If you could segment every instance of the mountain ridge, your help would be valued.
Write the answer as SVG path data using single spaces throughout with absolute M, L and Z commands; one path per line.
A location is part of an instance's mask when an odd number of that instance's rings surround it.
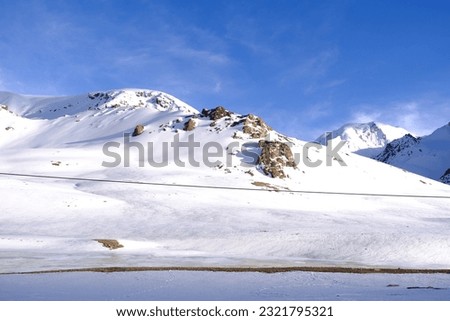
M 450 165 L 450 122 L 434 131 L 429 135 L 416 138 L 410 135 L 406 135 L 389 143 L 383 152 L 378 155 L 376 159 L 383 162 L 440 181 L 449 185 L 448 172 Z
M 348 123 L 333 131 L 323 134 L 316 139 L 316 141 L 325 146 L 329 140 L 335 143 L 340 141 L 344 141 L 347 150 L 363 156 L 374 157 L 385 147 L 387 143 L 401 137 L 410 132 L 403 128 L 372 121 L 373 122 L 361 123 Z

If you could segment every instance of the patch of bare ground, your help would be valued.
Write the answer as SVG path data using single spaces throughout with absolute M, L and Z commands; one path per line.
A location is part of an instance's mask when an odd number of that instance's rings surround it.
M 105 247 L 108 248 L 111 250 L 112 250 L 125 247 L 116 240 L 112 239 L 94 239 L 94 241 L 96 241 L 102 244 L 104 248 Z
M 269 183 L 259 181 L 255 181 L 251 183 L 251 184 L 258 187 L 265 187 L 270 190 L 276 191 L 280 191 L 280 189 L 287 190 L 289 190 L 289 188 L 285 187 L 276 186 Z
M 450 269 L 424 269 L 402 268 L 369 268 L 347 267 L 320 267 L 298 266 L 292 267 L 100 267 L 52 270 L 23 272 L 1 273 L 0 274 L 33 274 L 52 273 L 75 272 L 98 272 L 102 273 L 123 272 L 163 271 L 192 271 L 215 272 L 246 272 L 269 273 L 302 272 L 346 273 L 361 274 L 450 274 Z

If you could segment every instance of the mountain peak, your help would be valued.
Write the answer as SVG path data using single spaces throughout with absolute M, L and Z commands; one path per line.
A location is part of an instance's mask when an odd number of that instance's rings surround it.
M 417 173 L 448 184 L 450 181 L 450 177 L 448 168 L 450 157 L 450 126 L 447 124 L 435 130 L 432 134 L 425 136 L 416 138 L 411 135 L 406 135 L 389 143 L 386 147 L 383 152 L 376 157 L 377 160 L 399 167 L 412 172 Z
M 386 144 L 395 139 L 402 137 L 409 133 L 406 129 L 372 121 L 365 123 L 348 123 L 330 133 L 324 134 L 317 138 L 317 141 L 325 146 L 328 140 L 339 141 L 345 141 L 347 149 L 351 152 L 356 152 L 362 155 L 372 157 L 378 154 L 386 145 Z

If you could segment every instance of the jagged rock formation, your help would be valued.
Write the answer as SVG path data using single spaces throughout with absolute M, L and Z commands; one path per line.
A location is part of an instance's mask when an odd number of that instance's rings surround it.
M 244 119 L 243 133 L 248 134 L 249 134 L 251 138 L 261 138 L 266 137 L 268 133 L 268 132 L 273 129 L 265 123 L 261 118 L 254 115 L 250 114 Z
M 410 134 L 407 134 L 403 137 L 395 140 L 390 143 L 387 144 L 384 150 L 381 154 L 376 157 L 377 160 L 382 162 L 389 163 L 389 160 L 393 157 L 394 157 L 399 153 L 406 149 L 419 143 L 421 139 L 420 137 L 418 138 L 415 137 Z
M 281 142 L 267 141 L 262 140 L 259 142 L 259 146 L 261 149 L 261 153 L 256 164 L 260 165 L 264 173 L 271 176 L 275 178 L 286 178 L 287 176 L 284 171 L 284 167 L 294 167 L 296 166 L 293 154 L 289 146 L 285 143 Z
M 207 117 L 211 118 L 209 119 L 215 121 L 228 116 L 228 117 L 232 115 L 233 113 L 227 110 L 222 106 L 219 106 L 211 110 L 205 109 L 202 110 L 202 115 L 206 117 Z
M 376 159 L 391 165 L 443 182 L 449 183 L 447 169 L 449 168 L 450 152 L 450 125 L 444 125 L 428 135 L 417 138 L 407 135 L 388 144 L 383 152 L 378 155 Z

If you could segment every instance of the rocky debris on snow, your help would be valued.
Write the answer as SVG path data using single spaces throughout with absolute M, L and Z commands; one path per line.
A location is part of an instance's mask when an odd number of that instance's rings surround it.
M 184 125 L 183 130 L 187 131 L 191 131 L 196 127 L 196 123 L 194 119 L 192 118 L 190 118 L 189 121 L 187 121 Z
M 61 165 L 61 161 L 51 161 L 51 164 L 54 166 L 60 166 Z
M 163 108 L 164 109 L 169 109 L 174 105 L 174 101 L 168 97 L 163 95 L 161 95 L 156 97 L 156 104 Z
M 97 92 L 95 93 L 89 93 L 88 96 L 90 99 L 95 99 L 97 98 L 107 100 L 111 98 L 111 96 L 107 93 L 101 92 Z
M 262 169 L 265 174 L 275 178 L 285 178 L 287 177 L 284 171 L 284 167 L 291 167 L 295 168 L 296 166 L 293 154 L 289 146 L 285 143 L 281 142 L 267 141 L 262 140 L 259 142 L 259 146 L 261 149 L 261 153 L 257 161 L 257 165 L 260 165 Z
M 103 245 L 103 247 L 110 248 L 108 249 L 112 250 L 125 247 L 116 240 L 112 239 L 96 239 L 93 241 L 96 241 Z
M 4 129 L 7 131 L 12 130 L 14 130 L 14 127 L 8 126 Z
M 137 136 L 142 134 L 144 130 L 144 126 L 140 124 L 138 124 L 135 128 L 132 134 L 132 136 Z
M 135 93 L 136 97 L 142 97 L 147 98 L 152 97 L 152 95 L 150 91 L 136 91 Z
M 0 104 L 0 111 L 1 109 L 8 110 L 9 110 L 8 106 L 3 104 Z
M 249 171 L 245 171 L 245 173 L 250 175 L 253 176 L 254 176 L 254 174 L 252 170 L 247 170 Z
M 439 180 L 443 183 L 445 184 L 449 184 L 450 186 L 450 168 L 448 168 L 445 173 L 441 176 Z

